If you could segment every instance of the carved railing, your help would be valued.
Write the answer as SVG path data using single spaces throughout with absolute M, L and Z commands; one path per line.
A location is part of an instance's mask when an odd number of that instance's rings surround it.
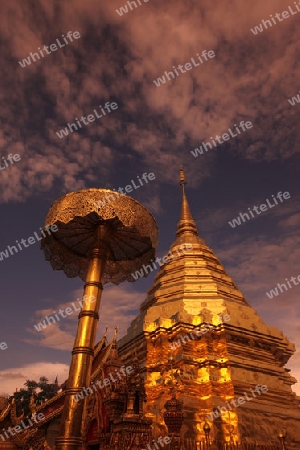
M 220 441 L 216 441 L 213 443 L 208 445 L 205 440 L 199 441 L 195 441 L 192 439 L 186 439 L 182 442 L 182 446 L 181 450 L 216 450 L 214 449 L 221 450 L 282 450 L 282 447 L 280 443 L 276 443 L 264 442 L 266 443 L 258 442 L 237 444 Z M 285 445 L 287 450 L 292 450 L 298 447 L 290 446 Z

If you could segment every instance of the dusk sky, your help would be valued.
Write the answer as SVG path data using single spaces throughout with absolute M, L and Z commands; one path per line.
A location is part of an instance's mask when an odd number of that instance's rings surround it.
M 160 232 L 157 256 L 165 255 L 174 239 L 180 211 L 181 193 L 178 183 L 180 163 L 184 165 L 188 185 L 186 191 L 199 234 L 214 251 L 251 305 L 268 325 L 278 327 L 299 349 L 287 364 L 293 376 L 300 380 L 300 285 L 289 281 L 291 287 L 271 299 L 266 293 L 300 273 L 299 148 L 300 77 L 299 72 L 300 6 L 292 0 L 221 0 L 217 2 L 193 0 L 136 0 L 136 8 L 122 0 L 75 0 L 68 2 L 49 0 L 11 0 L 1 3 L 1 50 L 0 203 L 0 253 L 40 231 L 50 207 L 55 200 L 69 192 L 87 188 L 119 188 L 134 183 L 145 173 L 155 173 L 155 178 L 129 194 L 146 206 L 156 218 Z M 60 271 L 53 271 L 37 242 L 0 261 L 1 283 L 0 344 L 0 395 L 10 395 L 27 380 L 46 376 L 52 383 L 57 375 L 60 384 L 67 378 L 77 323 L 77 312 L 39 332 L 33 326 L 55 311 L 65 308 L 82 296 L 83 282 L 78 278 L 69 279 Z M 150 276 L 131 283 L 104 286 L 97 339 L 102 336 L 107 326 L 109 340 L 116 325 L 121 338 L 136 315 L 156 272 Z M 228 222 L 248 211 L 249 217 L 233 228 Z M 252 208 L 267 205 L 258 215 Z M 197 147 L 203 152 L 196 157 L 192 153 Z M 292 387 L 300 396 L 300 383 Z M 203 149 L 203 142 L 210 143 L 212 148 Z M 103 109 L 106 103 L 118 105 Z M 280 193 L 289 192 L 284 199 Z

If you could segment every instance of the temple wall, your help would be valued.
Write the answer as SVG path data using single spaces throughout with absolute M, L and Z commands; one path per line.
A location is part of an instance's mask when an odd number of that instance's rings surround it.
M 287 438 L 291 448 L 300 448 L 300 415 L 299 402 L 291 388 L 294 380 L 273 354 L 264 348 L 258 349 L 244 341 L 238 343 L 228 337 L 230 333 L 230 327 L 207 332 L 201 339 L 182 340 L 181 336 L 189 336 L 193 327 L 188 324 L 175 323 L 172 327 L 167 328 L 148 326 L 152 331 L 138 336 L 120 347 L 120 354 L 125 364 L 129 364 L 133 354 L 137 352 L 140 364 L 144 368 L 145 386 L 147 401 L 144 408 L 145 416 L 153 420 L 153 435 L 167 435 L 167 428 L 163 421 L 164 404 L 170 397 L 166 384 L 171 377 L 170 370 L 166 370 L 169 354 L 174 356 L 174 368 L 182 371 L 178 386 L 178 398 L 183 401 L 183 411 L 185 415 L 181 436 L 184 441 L 203 441 L 205 436 L 202 428 L 206 419 L 211 427 L 211 437 L 226 443 L 231 439 L 235 442 L 253 442 L 257 441 L 267 444 L 273 442 L 275 447 L 278 443 L 278 432 L 281 428 L 287 431 Z M 231 400 L 236 399 L 247 393 L 249 399 L 256 385 L 265 385 L 269 383 L 268 391 L 254 397 L 235 407 L 231 404 L 219 417 L 209 420 L 208 415 Z M 169 341 L 182 343 L 172 350 Z M 264 336 L 260 336 L 262 343 Z

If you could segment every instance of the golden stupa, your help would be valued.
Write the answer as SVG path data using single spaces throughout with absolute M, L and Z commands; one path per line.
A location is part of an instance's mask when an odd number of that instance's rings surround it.
M 197 443 L 206 442 L 208 426 L 210 442 L 218 448 L 261 449 L 282 449 L 285 441 L 289 441 L 289 448 L 300 448 L 300 401 L 290 387 L 298 381 L 290 375 L 289 370 L 284 367 L 295 351 L 294 345 L 276 328 L 265 324 L 245 298 L 213 252 L 199 236 L 184 190 L 185 182 L 184 173 L 181 169 L 180 183 L 183 191 L 182 207 L 175 240 L 169 249 L 174 253 L 184 244 L 192 246 L 191 250 L 182 254 L 161 267 L 140 308 L 140 315 L 133 321 L 126 334 L 119 342 L 119 352 L 125 363 L 129 363 L 132 353 L 136 352 L 144 372 L 147 401 L 144 411 L 147 418 L 152 419 L 158 435 L 166 429 L 163 416 L 167 392 L 161 380 L 161 370 L 167 363 L 171 353 L 174 360 L 173 366 L 181 371 L 178 398 L 183 400 L 184 421 L 181 431 L 181 437 L 184 448 L 197 448 Z M 206 329 L 203 333 L 196 330 Z

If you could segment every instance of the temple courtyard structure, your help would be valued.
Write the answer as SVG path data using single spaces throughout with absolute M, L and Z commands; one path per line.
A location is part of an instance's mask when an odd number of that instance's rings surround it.
M 105 334 L 94 348 L 90 384 L 77 393 L 76 401 L 85 403 L 81 427 L 82 449 L 89 450 L 176 450 L 300 450 L 300 399 L 291 388 L 297 382 L 285 366 L 295 351 L 294 345 L 276 328 L 265 323 L 247 301 L 212 250 L 199 235 L 196 224 L 192 216 L 185 191 L 185 176 L 181 169 L 182 205 L 175 238 L 168 251 L 173 257 L 162 262 L 137 316 L 130 325 L 125 336 L 118 340 L 117 329 L 110 343 Z M 33 417 L 43 417 L 26 430 L 16 432 L 15 427 L 19 426 L 25 415 L 17 413 L 16 403 L 2 398 L 0 405 L 0 450 L 55 450 L 65 401 L 67 382 L 63 382 L 53 398 L 38 406 L 32 401 L 30 406 Z

